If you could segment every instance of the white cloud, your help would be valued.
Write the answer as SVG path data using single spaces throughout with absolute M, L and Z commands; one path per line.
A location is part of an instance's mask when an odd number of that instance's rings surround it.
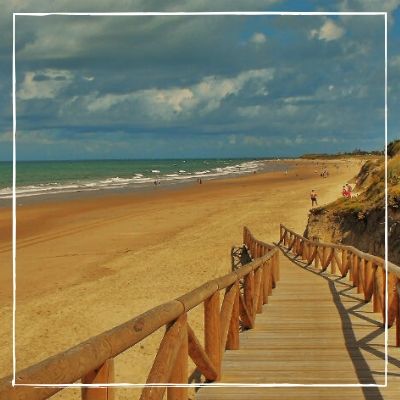
M 338 143 L 338 139 L 336 137 L 328 136 L 325 136 L 318 138 L 317 141 L 323 143 Z
M 254 105 L 256 106 L 251 106 L 239 107 L 238 110 L 237 109 L 239 115 L 243 117 L 253 118 L 259 116 L 265 107 L 263 107 L 259 105 Z
M 338 39 L 344 35 L 345 31 L 343 28 L 336 24 L 331 20 L 327 19 L 322 26 L 318 29 L 314 29 L 310 31 L 310 35 L 308 35 L 312 38 L 317 38 L 320 40 L 330 41 Z
M 26 72 L 23 80 L 17 93 L 17 97 L 22 100 L 41 99 L 50 99 L 55 97 L 60 91 L 71 83 L 74 76 L 70 71 L 64 70 L 46 69 L 39 71 L 32 71 Z
M 279 108 L 274 105 L 259 105 L 239 107 L 237 109 L 237 114 L 242 117 L 247 118 L 253 119 L 258 117 L 269 118 L 272 120 L 279 119 L 285 120 L 285 121 L 289 118 L 293 118 L 297 116 L 301 111 L 301 107 L 295 104 L 279 104 Z
M 246 135 L 242 137 L 242 142 L 244 145 L 253 146 L 257 146 L 270 147 L 271 145 L 271 140 L 269 137 L 263 136 Z
M 267 39 L 265 34 L 261 33 L 254 33 L 251 37 L 249 41 L 252 43 L 257 44 L 261 44 L 265 43 Z
M 55 136 L 45 132 L 31 130 L 33 131 L 20 131 L 16 133 L 16 139 L 17 143 L 32 143 L 44 145 L 51 144 L 55 144 L 60 143 L 61 139 L 56 137 Z
M 310 101 L 314 99 L 314 96 L 298 95 L 300 96 L 290 96 L 283 99 L 283 102 L 287 104 L 296 104 Z
M 237 96 L 249 82 L 256 82 L 259 87 L 258 91 L 262 88 L 265 95 L 267 92 L 265 86 L 269 81 L 273 79 L 273 69 L 246 70 L 232 78 L 224 78 L 217 76 L 207 76 L 197 83 L 187 87 L 176 87 L 165 89 L 161 89 L 155 88 L 136 91 L 124 94 L 109 94 L 101 96 L 97 93 L 93 93 L 84 99 L 88 111 L 93 112 L 103 112 L 115 106 L 123 107 L 129 105 L 132 111 L 139 111 L 143 114 L 158 119 L 169 120 L 195 113 L 200 114 L 206 114 L 219 108 L 223 100 L 229 96 Z

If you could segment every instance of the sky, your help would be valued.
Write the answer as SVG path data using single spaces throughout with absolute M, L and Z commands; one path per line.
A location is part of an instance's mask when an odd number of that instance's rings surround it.
M 384 149 L 384 79 L 384 16 L 47 16 L 43 17 L 17 16 L 15 40 L 16 52 L 16 131 L 17 160 L 253 157 L 297 156 L 305 153 Z M 262 0 L 232 1 L 202 0 L 176 1 L 134 0 L 130 1 L 82 0 L 78 3 L 66 0 L 1 0 L 0 28 L 0 160 L 12 160 L 12 13 L 21 12 L 249 11 L 388 11 L 388 140 L 400 138 L 400 0 Z

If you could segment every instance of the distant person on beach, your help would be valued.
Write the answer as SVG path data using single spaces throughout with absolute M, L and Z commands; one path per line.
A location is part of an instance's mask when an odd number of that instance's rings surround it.
M 316 206 L 318 205 L 317 200 L 317 194 L 315 190 L 313 190 L 315 189 L 311 190 L 310 197 L 312 204 L 312 208 L 315 204 Z
M 342 191 L 342 196 L 345 198 L 349 198 L 350 196 L 349 192 L 347 188 L 347 186 L 343 186 Z
M 320 176 L 324 178 L 327 178 L 329 175 L 329 173 L 326 167 L 321 173 Z

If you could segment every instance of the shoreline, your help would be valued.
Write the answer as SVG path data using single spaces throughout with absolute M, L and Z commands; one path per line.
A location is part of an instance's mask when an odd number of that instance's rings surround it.
M 277 241 L 280 222 L 300 232 L 304 230 L 310 205 L 309 192 L 313 187 L 319 191 L 319 204 L 330 202 L 340 195 L 341 185 L 355 175 L 360 168 L 359 163 L 341 163 L 340 168 L 325 179 L 315 173 L 315 163 L 297 161 L 297 165 L 286 175 L 282 172 L 263 173 L 209 181 L 202 185 L 194 184 L 178 190 L 159 190 L 149 192 L 31 204 L 17 208 L 17 368 L 21 369 L 117 325 L 157 305 L 176 297 L 213 278 L 229 272 L 231 264 L 230 255 L 231 246 L 242 243 L 242 226 L 247 225 L 256 236 L 267 242 Z M 11 325 L 12 309 L 11 240 L 2 241 L 0 257 L 7 268 L 3 268 L 0 291 L 1 317 L 0 334 L 6 339 L 0 347 L 6 359 L 0 375 L 8 375 L 11 362 Z M 152 350 L 157 341 L 156 336 L 153 342 L 131 351 L 143 358 L 144 365 L 133 365 L 126 357 L 117 373 L 117 379 L 129 381 L 129 376 L 136 376 L 138 382 L 143 381 L 146 367 L 152 363 Z M 1 237 L 6 238 L 11 232 L 11 209 L 2 208 L 0 212 Z M 201 312 L 193 323 L 194 327 L 201 324 Z
M 86 190 L 75 190 L 50 193 L 42 193 L 30 195 L 26 195 L 18 197 L 18 192 L 16 199 L 17 203 L 17 207 L 34 204 L 70 201 L 91 198 L 99 198 L 130 195 L 145 193 L 153 193 L 164 190 L 180 190 L 197 185 L 195 178 L 178 181 L 164 181 L 159 185 L 155 187 L 153 183 L 144 184 L 139 186 L 111 187 Z M 262 174 L 278 173 L 293 169 L 297 164 L 302 163 L 302 164 L 311 163 L 318 166 L 323 165 L 348 163 L 349 159 L 321 160 L 317 160 L 297 158 L 289 159 L 284 158 L 280 159 L 274 159 L 256 160 L 266 163 L 264 167 L 254 172 L 234 173 L 210 177 L 206 175 L 203 176 L 199 175 L 203 182 L 208 184 L 215 181 L 221 181 L 244 178 L 251 176 L 255 173 L 259 175 Z M 12 197 L 8 198 L 0 198 L 0 210 L 7 209 L 12 207 Z M 272 163 L 277 164 L 272 169 L 268 169 L 267 165 Z
M 45 227 L 53 225 L 51 222 L 37 225 L 45 216 L 52 219 L 63 214 L 92 212 L 97 209 L 105 209 L 124 206 L 136 201 L 146 201 L 150 200 L 161 201 L 172 196 L 200 195 L 205 191 L 214 189 L 219 190 L 223 187 L 228 188 L 233 185 L 265 179 L 277 184 L 280 180 L 287 182 L 308 179 L 312 177 L 320 178 L 314 170 L 301 177 L 289 172 L 286 176 L 282 170 L 278 171 L 263 171 L 252 174 L 247 174 L 232 176 L 224 176 L 220 178 L 203 180 L 201 185 L 193 181 L 185 182 L 174 185 L 170 185 L 144 187 L 139 190 L 131 190 L 127 188 L 106 190 L 74 192 L 26 197 L 17 200 L 17 206 L 16 210 L 18 235 L 17 241 L 35 233 L 40 233 Z M 0 237 L 5 238 L 0 243 L 0 252 L 5 250 L 4 243 L 11 242 L 12 206 L 10 198 L 10 204 L 6 206 L 0 204 Z M 314 160 L 290 159 L 283 159 L 279 161 L 290 164 L 287 170 L 292 172 L 299 166 L 341 163 L 343 167 L 349 164 L 347 160 L 328 160 L 322 163 Z M 37 217 L 25 216 L 32 211 L 38 213 Z
M 91 179 L 87 177 L 83 179 L 79 178 L 79 174 L 70 179 L 57 182 L 57 176 L 48 176 L 49 182 L 17 184 L 17 203 L 24 204 L 46 201 L 53 196 L 57 199 L 70 198 L 77 198 L 85 196 L 92 196 L 117 193 L 148 191 L 160 187 L 180 187 L 195 183 L 199 179 L 206 181 L 226 179 L 250 175 L 255 171 L 261 173 L 279 171 L 289 168 L 286 163 L 282 163 L 280 159 L 225 159 L 207 161 L 225 163 L 213 169 L 206 160 L 196 160 L 204 163 L 195 167 L 212 168 L 206 170 L 193 172 L 181 170 L 177 171 L 178 164 L 173 164 L 175 171 L 167 171 L 162 173 L 158 170 L 147 170 L 146 174 L 131 172 L 127 175 L 126 170 L 114 171 L 103 177 L 93 175 Z M 0 208 L 10 206 L 12 199 L 12 187 L 2 187 L 0 191 Z M 79 163 L 90 163 L 91 161 L 79 161 Z M 94 162 L 101 162 L 99 159 Z M 104 160 L 106 165 L 108 160 Z M 158 185 L 153 184 L 158 181 Z

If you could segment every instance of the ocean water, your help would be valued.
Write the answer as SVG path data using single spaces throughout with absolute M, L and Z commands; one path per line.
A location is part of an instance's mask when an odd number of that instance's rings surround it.
M 181 160 L 101 160 L 79 161 L 31 161 L 17 162 L 16 184 L 18 197 L 22 197 L 86 191 L 93 191 L 123 188 L 134 190 L 153 185 L 155 180 L 161 185 L 171 185 L 185 182 L 196 181 L 199 177 L 203 180 L 216 179 L 222 177 L 253 173 L 255 171 L 267 170 L 272 171 L 287 168 L 281 163 L 270 160 L 248 159 L 195 159 Z M 12 162 L 0 162 L 0 199 L 12 198 Z

